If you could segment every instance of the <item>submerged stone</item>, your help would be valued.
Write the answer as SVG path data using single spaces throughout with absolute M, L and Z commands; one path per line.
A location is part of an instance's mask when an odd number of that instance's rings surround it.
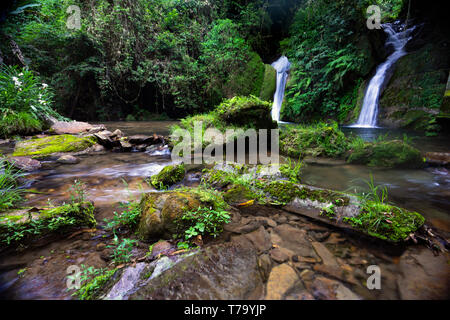
M 50 136 L 43 138 L 33 139 L 22 141 L 17 143 L 14 151 L 13 156 L 31 156 L 34 158 L 44 157 L 56 153 L 78 152 L 82 151 L 90 147 L 96 143 L 95 137 L 78 137 L 71 135 L 58 135 L 56 136 Z

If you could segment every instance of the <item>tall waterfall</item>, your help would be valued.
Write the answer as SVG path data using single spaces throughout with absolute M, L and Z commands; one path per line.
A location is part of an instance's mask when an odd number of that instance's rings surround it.
M 379 65 L 376 70 L 376 73 L 370 81 L 365 94 L 361 111 L 357 122 L 354 124 L 350 127 L 371 128 L 376 127 L 378 111 L 379 100 L 387 74 L 397 60 L 406 54 L 404 47 L 411 38 L 411 32 L 416 28 L 414 27 L 404 30 L 402 26 L 398 31 L 395 30 L 396 26 L 393 24 L 382 24 L 383 29 L 388 36 L 386 41 L 386 45 L 392 45 L 395 51 L 388 57 L 386 61 Z
M 288 72 L 291 65 L 286 56 L 282 56 L 276 61 L 272 65 L 277 72 L 276 91 L 274 95 L 272 110 L 272 119 L 278 122 L 280 118 L 280 112 L 284 96 L 285 88 L 288 76 Z

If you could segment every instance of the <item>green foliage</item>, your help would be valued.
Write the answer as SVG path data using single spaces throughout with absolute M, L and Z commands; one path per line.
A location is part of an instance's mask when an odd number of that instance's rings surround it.
M 194 211 L 188 211 L 184 213 L 180 221 L 177 222 L 183 227 L 180 229 L 184 230 L 184 237 L 187 241 L 199 235 L 204 236 L 208 236 L 217 237 L 223 230 L 223 225 L 230 221 L 230 217 L 227 211 L 220 210 L 216 210 L 206 207 L 200 207 Z
M 287 177 L 291 182 L 296 183 L 300 183 L 301 181 L 301 175 L 302 171 L 303 163 L 300 159 L 296 162 L 290 159 L 292 158 L 287 158 L 287 164 L 282 164 L 279 169 L 283 176 Z
M 138 202 L 132 201 L 126 203 L 121 203 L 120 206 L 126 209 L 120 214 L 114 211 L 114 215 L 112 219 L 107 219 L 103 220 L 107 223 L 107 228 L 110 229 L 115 230 L 120 227 L 124 226 L 134 231 L 139 223 L 139 221 L 141 214 L 141 208 Z
M 132 258 L 132 253 L 133 247 L 137 242 L 138 241 L 126 238 L 124 238 L 121 242 L 115 234 L 113 242 L 113 245 L 110 245 L 106 247 L 109 248 L 113 248 L 112 255 L 111 253 L 112 261 L 116 264 L 126 263 L 130 262 L 131 256 Z
M 307 125 L 287 126 L 280 134 L 280 148 L 281 152 L 289 156 L 297 158 L 302 158 L 307 155 L 316 157 L 317 156 L 338 157 L 343 155 L 347 149 L 347 140 L 343 132 L 338 127 L 337 123 L 333 123 L 329 124 L 320 122 L 314 125 Z
M 349 88 L 355 85 L 355 79 L 364 76 L 368 73 L 367 67 L 369 63 L 370 53 L 355 45 L 362 32 L 366 32 L 365 19 L 365 11 L 368 1 L 354 0 L 333 1 L 329 0 L 306 1 L 296 14 L 290 29 L 291 36 L 286 54 L 292 63 L 291 78 L 287 87 L 285 106 L 282 111 L 283 118 L 297 121 L 316 120 L 326 118 L 341 118 L 353 107 L 345 103 L 339 103 L 341 98 Z
M 76 203 L 65 204 L 61 206 L 48 209 L 39 210 L 37 217 L 28 212 L 28 217 L 24 215 L 20 216 L 0 216 L 0 244 L 5 245 L 9 245 L 15 243 L 20 243 L 55 232 L 62 234 L 76 227 L 85 226 L 92 227 L 96 225 L 96 221 L 94 217 L 94 205 L 90 202 Z
M 103 288 L 114 275 L 117 269 L 108 270 L 103 268 L 99 269 L 95 269 L 94 267 L 88 267 L 84 265 L 81 265 L 82 269 L 81 274 L 81 287 L 75 292 L 71 295 L 77 297 L 81 300 L 91 300 L 96 298 Z
M 151 177 L 151 184 L 157 189 L 164 189 L 169 187 L 179 182 L 184 178 L 185 174 L 185 167 L 183 163 L 178 165 L 169 165 L 165 167 L 157 174 Z
M 410 212 L 404 209 L 391 205 L 387 202 L 388 198 L 388 192 L 386 187 L 379 186 L 375 186 L 372 175 L 367 183 L 370 191 L 357 195 L 362 209 L 358 215 L 354 217 L 345 217 L 343 221 L 349 223 L 354 227 L 362 230 L 372 236 L 385 240 L 396 242 L 405 240 L 410 234 L 415 232 L 424 222 L 425 219 L 418 212 Z
M 16 170 L 11 163 L 0 157 L 0 212 L 13 208 L 21 201 L 24 191 L 20 187 L 19 180 L 24 174 Z
M 10 66 L 2 65 L 0 69 L 0 136 L 6 137 L 15 134 L 27 134 L 42 130 L 46 119 L 50 117 L 58 119 L 63 119 L 60 115 L 51 108 L 53 96 L 52 90 L 30 71 L 26 68 L 19 68 L 16 66 Z

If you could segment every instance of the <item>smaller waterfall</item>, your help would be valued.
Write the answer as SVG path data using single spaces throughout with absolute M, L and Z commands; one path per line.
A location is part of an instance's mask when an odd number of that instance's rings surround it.
M 361 111 L 357 122 L 349 127 L 370 128 L 376 128 L 378 111 L 379 99 L 389 71 L 396 61 L 406 54 L 404 47 L 411 38 L 411 32 L 416 28 L 414 27 L 405 30 L 402 28 L 398 31 L 394 29 L 394 24 L 383 24 L 383 30 L 387 33 L 388 37 L 386 41 L 386 45 L 392 45 L 395 51 L 388 57 L 386 61 L 379 65 L 376 70 L 376 73 L 370 81 L 365 94 Z
M 273 101 L 272 112 L 272 120 L 279 122 L 280 118 L 280 112 L 284 96 L 285 88 L 288 76 L 288 72 L 291 65 L 287 58 L 288 57 L 283 56 L 273 63 L 272 62 L 272 67 L 277 71 L 276 90 Z

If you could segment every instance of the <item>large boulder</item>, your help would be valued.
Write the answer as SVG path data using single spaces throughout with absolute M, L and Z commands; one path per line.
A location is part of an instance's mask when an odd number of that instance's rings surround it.
M 256 253 L 252 248 L 228 243 L 221 245 L 210 246 L 186 258 L 172 267 L 154 277 L 152 276 L 146 281 L 141 281 L 135 286 L 136 290 L 127 297 L 131 300 L 177 299 L 188 300 L 202 300 L 257 299 L 262 297 L 263 289 L 262 277 L 258 266 Z
M 91 137 L 79 137 L 71 135 L 58 135 L 56 136 L 50 136 L 42 138 L 26 140 L 17 143 L 13 155 L 14 157 L 23 156 L 31 156 L 34 158 L 41 158 L 52 154 L 59 153 L 77 152 L 85 150 L 95 144 L 96 142 L 95 138 Z
M 56 121 L 51 127 L 50 131 L 54 133 L 59 135 L 62 134 L 77 134 L 96 131 L 103 130 L 106 128 L 102 125 L 94 126 L 88 123 L 84 122 L 73 121 L 69 122 L 61 121 Z
M 143 239 L 154 239 L 162 236 L 168 238 L 179 231 L 176 221 L 182 217 L 184 212 L 197 209 L 201 204 L 201 203 L 197 196 L 191 193 L 183 192 L 154 192 L 143 195 L 140 205 L 141 207 L 142 213 L 138 229 L 139 236 Z
M 272 120 L 271 113 L 272 104 L 266 101 L 264 101 L 254 96 L 242 97 L 244 96 L 239 96 L 226 100 L 216 108 L 215 112 L 217 113 L 218 118 L 228 124 L 236 125 L 244 127 L 251 127 L 257 129 L 267 129 L 276 128 L 277 124 Z

